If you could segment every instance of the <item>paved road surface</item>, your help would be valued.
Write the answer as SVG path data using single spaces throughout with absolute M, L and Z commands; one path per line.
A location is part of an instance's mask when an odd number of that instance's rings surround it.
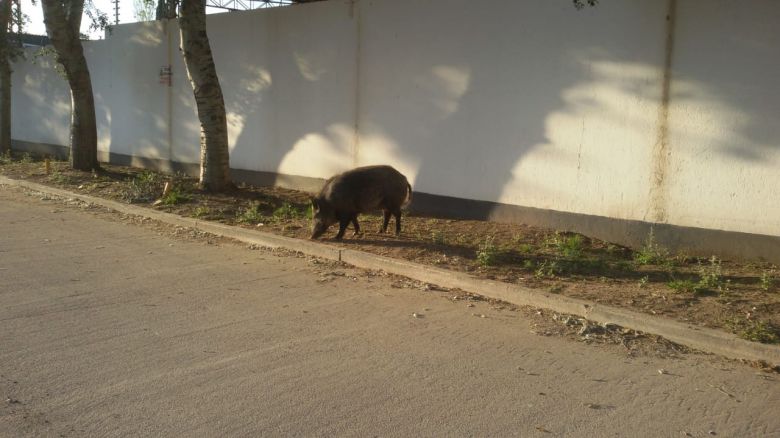
M 108 214 L 96 213 L 0 187 L 0 436 L 468 436 L 721 437 L 780 436 L 780 377 L 705 355 L 688 355 L 681 359 L 629 358 L 619 346 L 593 347 L 562 338 L 535 336 L 521 313 L 495 310 L 483 302 L 472 308 L 430 292 L 392 287 L 392 279 L 357 274 L 352 270 L 225 243 L 178 239 L 147 226 L 128 225 Z

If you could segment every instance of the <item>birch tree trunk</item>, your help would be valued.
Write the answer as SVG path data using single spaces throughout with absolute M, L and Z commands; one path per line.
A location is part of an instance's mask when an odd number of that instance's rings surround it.
M 45 26 L 49 37 L 56 51 L 58 62 L 63 65 L 70 88 L 72 101 L 70 135 L 70 164 L 72 168 L 80 170 L 92 170 L 100 168 L 97 158 L 97 138 L 95 108 L 90 74 L 79 35 L 80 26 L 84 7 L 84 0 L 42 0 Z
M 205 6 L 203 0 L 182 0 L 179 21 L 181 37 L 181 46 L 189 79 L 193 88 L 201 128 L 200 133 L 200 188 L 209 191 L 224 191 L 233 187 L 230 177 L 228 140 L 226 114 L 222 90 L 218 79 L 206 29 L 206 21 Z
M 9 153 L 11 149 L 11 78 L 10 58 L 11 56 L 10 31 L 12 13 L 11 0 L 0 0 L 0 155 Z

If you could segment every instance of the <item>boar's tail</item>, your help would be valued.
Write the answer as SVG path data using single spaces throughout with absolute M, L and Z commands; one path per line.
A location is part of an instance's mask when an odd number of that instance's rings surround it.
M 407 190 L 406 197 L 402 205 L 402 207 L 406 207 L 407 206 L 411 203 L 412 199 L 412 189 L 411 185 L 407 182 Z

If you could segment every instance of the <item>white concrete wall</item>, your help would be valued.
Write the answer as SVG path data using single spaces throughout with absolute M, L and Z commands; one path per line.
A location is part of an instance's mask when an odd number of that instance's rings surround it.
M 415 191 L 622 219 L 645 220 L 722 230 L 780 235 L 779 173 L 780 153 L 780 93 L 774 83 L 780 62 L 780 3 L 773 0 L 752 0 L 736 4 L 723 0 L 676 0 L 602 2 L 598 7 L 576 11 L 569 0 L 492 0 L 489 6 L 469 0 L 334 0 L 320 3 L 209 16 L 209 33 L 227 105 L 232 168 L 323 178 L 357 165 L 390 163 L 412 179 Z M 108 40 L 86 44 L 97 102 L 101 151 L 195 163 L 199 156 L 198 125 L 192 93 L 178 49 L 178 30 L 175 22 L 118 26 Z M 69 100 L 65 83 L 48 65 L 15 65 L 13 138 L 20 140 L 67 145 Z M 662 103 L 669 13 L 674 17 L 668 113 Z M 173 86 L 158 84 L 159 68 L 173 65 Z

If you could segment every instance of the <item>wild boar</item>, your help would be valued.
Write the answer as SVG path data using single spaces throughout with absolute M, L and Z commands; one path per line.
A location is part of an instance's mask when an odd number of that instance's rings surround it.
M 384 216 L 381 233 L 386 232 L 391 214 L 395 216 L 396 235 L 400 234 L 401 226 L 401 208 L 411 201 L 412 189 L 406 177 L 391 166 L 379 165 L 357 168 L 334 176 L 327 180 L 319 194 L 311 199 L 313 210 L 313 227 L 311 239 L 319 238 L 333 223 L 339 223 L 339 231 L 335 239 L 342 239 L 348 225 L 352 222 L 356 235 L 361 231 L 357 218 L 358 214 L 382 209 Z

